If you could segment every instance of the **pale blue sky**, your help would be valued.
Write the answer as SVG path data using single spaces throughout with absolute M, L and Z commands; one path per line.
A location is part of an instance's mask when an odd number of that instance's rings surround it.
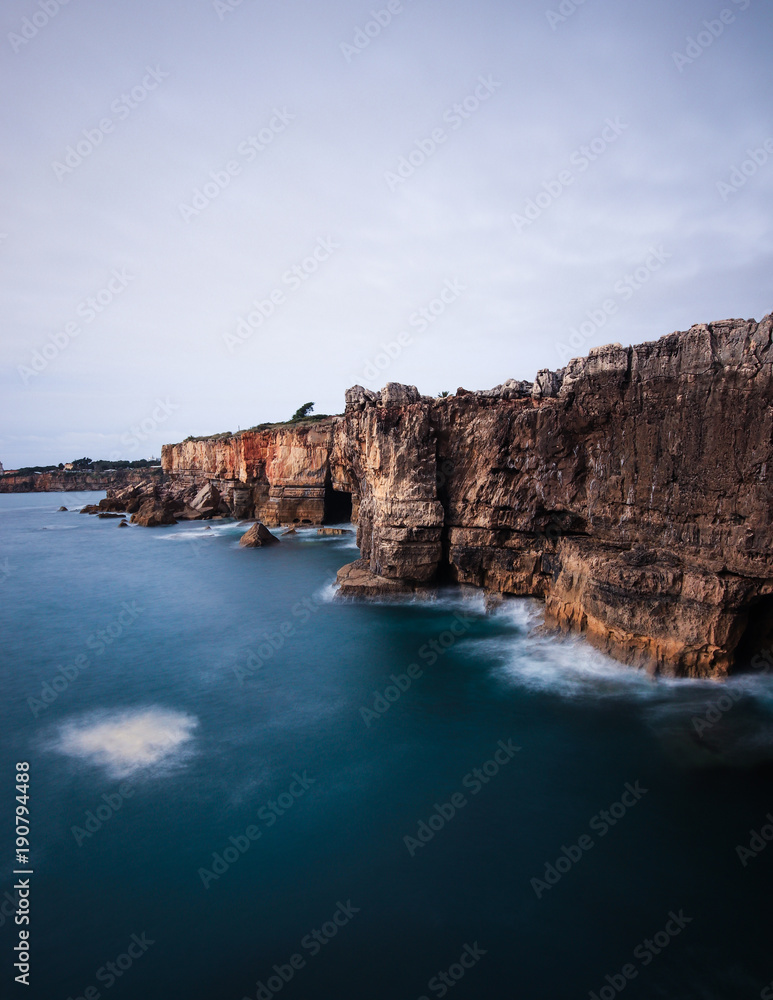
M 635 344 L 699 322 L 729 317 L 760 318 L 773 308 L 771 214 L 773 167 L 770 46 L 773 10 L 762 1 L 587 0 L 572 11 L 573 3 L 405 0 L 373 19 L 388 4 L 295 2 L 144 0 L 21 0 L 2 8 L 4 151 L 0 210 L 3 356 L 1 461 L 8 467 L 88 456 L 138 458 L 159 453 L 161 443 L 286 417 L 308 399 L 324 412 L 340 412 L 345 389 L 357 381 L 376 389 L 389 380 L 413 383 L 427 394 L 524 378 L 609 340 Z

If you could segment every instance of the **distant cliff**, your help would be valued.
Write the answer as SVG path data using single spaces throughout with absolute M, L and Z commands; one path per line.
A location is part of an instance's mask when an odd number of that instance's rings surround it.
M 544 597 L 549 623 L 585 632 L 591 640 L 623 660 L 666 672 L 694 676 L 723 676 L 755 649 L 773 647 L 773 318 L 759 322 L 732 320 L 700 326 L 634 347 L 606 346 L 556 372 L 542 370 L 533 383 L 509 381 L 491 391 L 459 391 L 446 399 L 422 398 L 414 387 L 390 384 L 379 394 L 357 387 L 347 393 L 345 415 L 319 423 L 165 446 L 161 462 L 172 478 L 194 489 L 214 481 L 230 510 L 274 524 L 333 519 L 352 497 L 361 558 L 339 573 L 343 594 L 369 594 L 421 587 L 445 581 L 471 584 L 499 592 Z
M 0 493 L 104 491 L 110 489 L 119 489 L 135 484 L 164 481 L 165 476 L 161 468 L 120 469 L 99 473 L 71 470 L 28 474 L 24 475 L 6 474 L 0 477 Z
M 255 517 L 272 526 L 288 523 L 318 523 L 340 515 L 336 506 L 341 500 L 333 495 L 338 484 L 333 483 L 330 460 L 337 417 L 280 426 L 270 429 L 202 439 L 189 439 L 179 444 L 164 445 L 162 449 L 162 468 L 174 479 L 198 487 L 207 482 L 213 483 L 226 498 L 237 517 Z M 352 511 L 346 509 L 347 520 Z

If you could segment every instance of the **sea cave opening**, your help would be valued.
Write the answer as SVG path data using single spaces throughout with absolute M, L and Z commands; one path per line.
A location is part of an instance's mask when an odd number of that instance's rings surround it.
M 773 595 L 767 595 L 760 598 L 750 606 L 746 624 L 735 650 L 735 661 L 736 671 L 746 671 L 756 669 L 773 669 Z
M 352 503 L 352 493 L 336 490 L 328 483 L 325 488 L 323 523 L 328 524 L 347 523 L 351 522 L 353 508 Z

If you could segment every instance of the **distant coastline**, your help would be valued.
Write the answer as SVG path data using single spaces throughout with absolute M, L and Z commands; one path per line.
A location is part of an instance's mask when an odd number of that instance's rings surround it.
M 150 482 L 160 484 L 167 478 L 159 465 L 154 467 L 111 469 L 101 471 L 81 470 L 59 470 L 47 472 L 14 473 L 8 471 L 0 477 L 0 493 L 53 492 L 78 492 L 101 491 Z

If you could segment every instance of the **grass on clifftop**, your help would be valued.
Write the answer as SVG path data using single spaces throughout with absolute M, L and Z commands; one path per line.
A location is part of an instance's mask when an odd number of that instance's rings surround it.
M 248 428 L 242 429 L 235 434 L 229 431 L 215 434 L 196 436 L 191 435 L 185 438 L 183 442 L 221 440 L 239 436 L 245 433 L 269 430 L 276 428 L 298 425 L 310 425 L 325 420 L 331 419 L 332 415 L 322 414 L 318 414 L 287 420 L 288 421 L 265 422 Z

